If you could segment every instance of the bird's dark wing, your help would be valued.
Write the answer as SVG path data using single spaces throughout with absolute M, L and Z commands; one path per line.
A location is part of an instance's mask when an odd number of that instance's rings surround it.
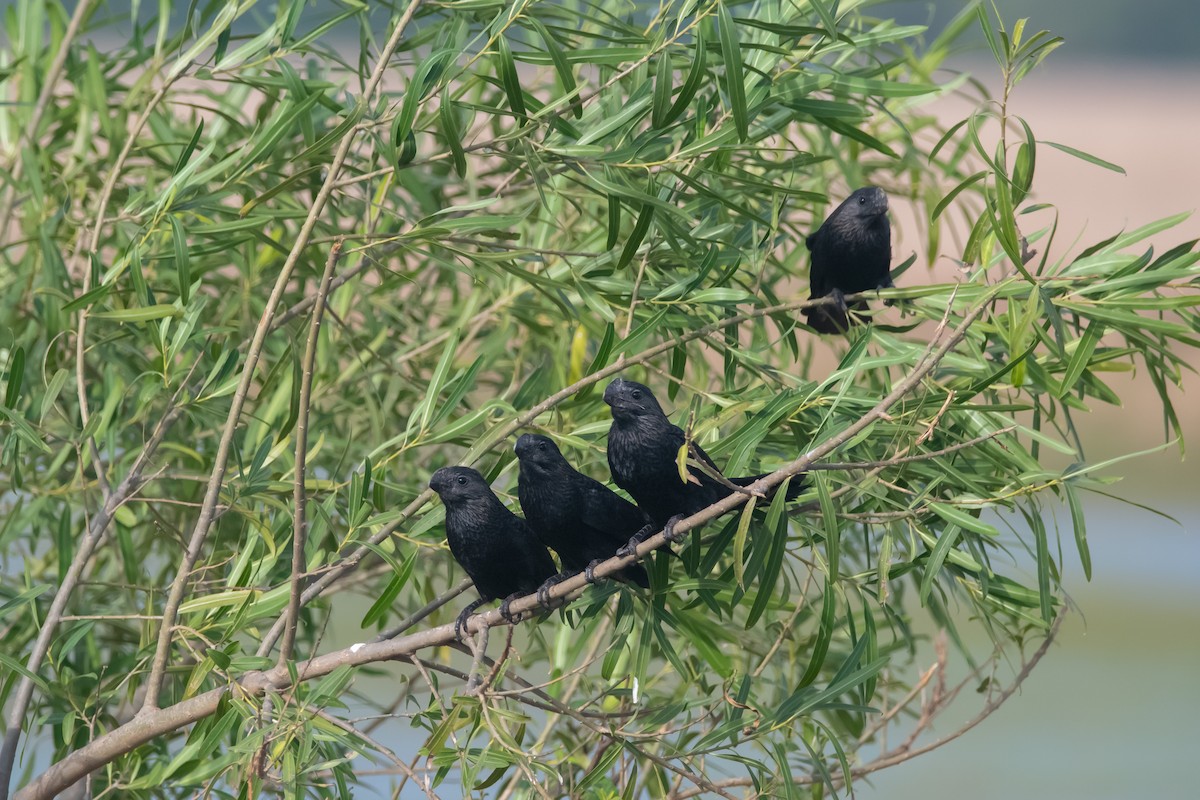
M 646 524 L 649 520 L 645 513 L 635 505 L 601 484 L 585 476 L 581 476 L 587 482 L 582 484 L 583 511 L 583 521 L 603 537 L 606 542 L 613 542 L 614 549 L 628 542 L 629 538 Z
M 509 541 L 513 551 L 512 567 L 515 573 L 514 587 L 511 592 L 531 593 L 558 571 L 548 551 L 525 521 L 513 516 L 509 522 Z

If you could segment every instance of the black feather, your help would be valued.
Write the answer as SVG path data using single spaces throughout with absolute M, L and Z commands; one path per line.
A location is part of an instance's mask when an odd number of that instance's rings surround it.
M 438 469 L 430 479 L 429 487 L 439 494 L 446 508 L 446 531 L 448 544 L 454 557 L 471 578 L 483 602 L 533 593 L 556 572 L 552 558 L 525 521 L 507 509 L 476 470 L 460 466 Z
M 890 273 L 891 253 L 891 236 L 887 195 L 879 187 L 865 187 L 857 190 L 831 213 L 819 229 L 806 238 L 806 245 L 811 253 L 810 282 L 810 299 L 859 293 L 893 286 Z M 860 316 L 852 312 L 867 310 L 868 303 L 858 300 L 849 304 L 829 305 L 804 310 L 808 325 L 820 333 L 839 333 L 860 322 Z
M 697 468 L 688 465 L 690 481 L 682 481 L 678 466 L 678 455 L 686 440 L 683 430 L 671 423 L 650 390 L 642 384 L 617 378 L 607 387 L 603 399 L 611 406 L 613 419 L 608 438 L 608 460 L 614 482 L 629 493 L 657 526 L 665 526 L 672 517 L 692 514 L 728 496 L 733 490 Z M 722 474 L 707 453 L 693 441 L 693 453 L 716 474 Z M 789 501 L 800 494 L 804 483 L 798 476 L 790 482 L 787 497 Z M 760 478 L 762 474 L 729 479 L 734 484 L 745 486 Z
M 635 505 L 593 479 L 575 470 L 567 461 L 552 440 L 542 435 L 524 434 L 517 440 L 515 450 L 519 463 L 518 497 L 527 522 L 542 542 L 558 554 L 564 572 L 580 572 L 594 561 L 610 558 L 650 521 Z M 639 564 L 632 564 L 613 576 L 648 589 L 650 583 L 645 569 Z

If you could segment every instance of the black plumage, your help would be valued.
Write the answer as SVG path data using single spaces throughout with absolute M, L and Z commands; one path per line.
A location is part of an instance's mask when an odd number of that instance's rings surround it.
M 669 537 L 673 538 L 673 527 L 678 521 L 728 496 L 734 490 L 694 466 L 688 465 L 689 481 L 682 481 L 678 465 L 678 453 L 687 441 L 684 431 L 670 422 L 651 391 L 645 385 L 617 378 L 605 389 L 604 400 L 611 408 L 613 420 L 608 437 L 608 460 L 614 483 L 628 492 L 656 526 L 666 528 Z M 721 475 L 720 471 L 712 460 L 697 443 L 691 442 L 692 458 L 705 464 L 713 474 Z M 803 481 L 797 476 L 789 485 L 787 499 L 795 498 L 803 488 Z M 764 476 L 760 475 L 725 479 L 735 485 L 746 486 Z M 634 547 L 649 531 L 644 529 L 626 548 Z
M 853 312 L 866 310 L 869 306 L 865 300 L 855 300 L 848 307 L 842 295 L 893 287 L 890 273 L 891 255 L 891 236 L 886 192 L 877 187 L 865 187 L 857 190 L 832 212 L 820 227 L 805 239 L 811 254 L 810 283 L 810 299 L 832 296 L 837 303 L 804 310 L 808 325 L 820 333 L 839 333 L 860 322 L 860 317 Z
M 524 434 L 517 440 L 514 450 L 519 461 L 518 497 L 527 522 L 541 541 L 559 555 L 562 569 L 558 579 L 586 570 L 588 581 L 592 581 L 591 569 L 594 563 L 611 557 L 650 521 L 639 508 L 597 481 L 579 472 L 571 466 L 552 440 L 542 435 Z M 642 565 L 634 563 L 613 576 L 648 589 L 648 576 Z
M 525 521 L 506 509 L 477 470 L 455 465 L 437 470 L 428 484 L 440 497 L 446 508 L 446 531 L 448 544 L 454 557 L 473 581 L 481 597 L 461 612 L 455 623 L 455 632 L 460 637 L 468 616 L 482 604 L 495 599 L 502 599 L 501 614 L 511 621 L 508 606 L 512 598 L 533 593 L 556 572 L 552 558 Z

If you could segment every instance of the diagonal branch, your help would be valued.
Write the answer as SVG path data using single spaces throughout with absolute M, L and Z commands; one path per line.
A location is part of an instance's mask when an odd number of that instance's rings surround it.
M 100 736 L 54 764 L 17 795 L 18 800 L 47 800 L 91 771 L 149 741 L 215 713 L 222 698 L 233 691 L 254 696 L 289 688 L 293 674 L 286 665 L 263 671 L 246 672 L 236 684 L 216 688 L 166 708 L 145 710 L 132 721 Z M 958 327 L 948 334 L 944 319 L 924 353 L 910 373 L 860 419 L 780 469 L 751 484 L 750 490 L 765 491 L 808 468 L 818 459 L 829 454 L 888 411 L 923 380 L 963 338 L 988 307 L 1001 282 L 967 313 Z M 345 649 L 312 658 L 294 666 L 301 681 L 319 678 L 342 666 L 354 667 L 385 660 L 405 659 L 422 649 L 456 643 L 454 625 L 447 624 L 389 640 L 355 644 Z M 735 493 L 679 522 L 677 530 L 684 531 L 703 524 L 744 504 L 748 496 Z M 589 584 L 582 573 L 551 587 L 550 598 L 566 601 L 576 598 Z M 509 623 L 495 610 L 468 618 L 467 632 Z M 595 576 L 606 577 L 633 563 L 635 556 L 613 556 L 595 567 Z M 638 546 L 638 558 L 668 543 L 661 531 Z M 510 609 L 513 614 L 531 610 L 539 604 L 535 593 L 511 602 Z
M 347 159 L 359 128 L 353 126 L 343 137 L 331 162 L 325 179 L 301 228 L 277 279 L 254 334 L 222 434 L 200 513 L 166 600 L 142 713 L 149 713 L 158 708 L 158 703 L 169 660 L 173 631 L 188 579 L 202 549 L 214 519 L 232 444 L 272 320 L 296 266 L 333 191 L 333 187 Z M 359 103 L 369 102 L 382 82 L 390 60 L 422 0 L 411 0 L 398 22 L 382 50 Z
M 719 330 L 765 316 L 833 304 L 832 298 L 819 298 L 778 304 L 757 309 L 711 323 L 683 334 L 671 337 L 632 356 L 621 359 L 571 384 L 489 434 L 491 443 L 473 456 L 478 458 L 517 431 L 533 422 L 536 418 L 587 388 L 620 373 L 627 367 L 645 362 L 684 343 L 703 338 Z M 370 537 L 366 544 L 361 545 L 328 569 L 326 573 L 307 587 L 301 599 L 302 606 L 309 603 L 356 566 L 373 551 L 371 547 L 386 539 L 394 533 L 433 498 L 433 491 L 425 489 L 400 512 L 397 518 Z M 284 631 L 282 617 L 270 629 L 256 653 L 261 656 L 268 655 Z M 845 295 L 847 301 L 871 296 L 875 293 L 862 293 L 858 295 Z
M 305 550 L 307 534 L 306 510 L 307 500 L 305 485 L 309 418 L 313 375 L 320 328 L 333 273 L 342 251 L 344 241 L 338 240 L 332 245 L 316 296 L 302 365 L 296 431 L 293 502 L 293 553 L 289 604 L 286 611 L 284 637 L 280 650 L 278 665 L 283 666 L 291 656 L 295 639 L 300 607 L 301 584 L 305 567 Z

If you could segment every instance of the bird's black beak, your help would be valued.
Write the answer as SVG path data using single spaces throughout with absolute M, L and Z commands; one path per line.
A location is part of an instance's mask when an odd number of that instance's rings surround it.
M 528 453 L 528 448 L 531 440 L 528 434 L 524 434 L 516 440 L 513 450 L 518 459 L 522 458 L 526 454 Z
M 446 478 L 442 470 L 437 470 L 431 477 L 428 485 L 430 489 L 440 494 L 446 487 Z
M 611 382 L 606 388 L 603 397 L 603 401 L 611 407 L 616 408 L 621 406 L 621 401 L 623 397 L 622 387 L 625 382 L 623 379 L 619 378 Z

